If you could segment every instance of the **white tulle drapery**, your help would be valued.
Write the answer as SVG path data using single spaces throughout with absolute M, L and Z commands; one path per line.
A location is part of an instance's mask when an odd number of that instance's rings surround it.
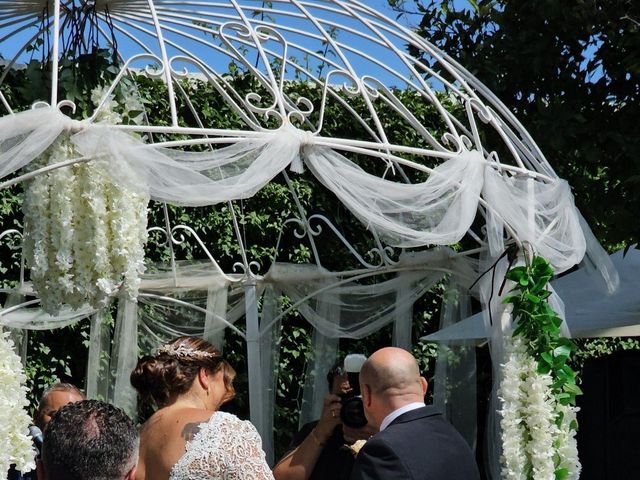
M 231 145 L 204 152 L 188 152 L 148 143 L 116 126 L 71 120 L 56 108 L 43 107 L 0 118 L 0 178 L 27 166 L 64 131 L 73 133 L 71 139 L 83 159 L 108 162 L 113 181 L 147 193 L 155 200 L 187 206 L 201 206 L 250 197 L 286 168 L 300 173 L 306 166 L 357 218 L 391 245 L 402 247 L 456 244 L 471 227 L 480 206 L 486 211 L 489 244 L 495 251 L 502 248 L 505 231 L 518 242 L 529 242 L 535 251 L 549 260 L 556 272 L 563 272 L 580 261 L 586 252 L 583 228 L 568 185 L 560 179 L 543 181 L 533 176 L 515 176 L 505 173 L 495 161 L 487 159 L 480 151 L 462 149 L 429 170 L 425 181 L 411 184 L 373 175 L 334 149 L 323 145 L 319 138 L 288 123 L 276 130 L 248 132 L 241 138 L 230 140 Z
M 510 177 L 492 169 L 486 169 L 483 196 L 493 210 L 487 218 L 488 241 L 492 251 L 492 255 L 497 256 L 504 251 L 503 232 L 503 224 L 509 225 L 520 242 L 526 242 L 533 246 L 536 253 L 549 261 L 557 273 L 563 272 L 580 263 L 585 253 L 586 247 L 585 237 L 580 224 L 579 218 L 568 183 L 559 179 L 552 183 L 544 183 L 529 177 Z
M 475 343 L 471 341 L 445 342 L 439 342 L 433 385 L 429 387 L 433 392 L 433 405 L 439 409 L 451 422 L 474 450 L 477 444 L 477 406 L 476 383 L 476 358 Z M 471 296 L 466 288 L 460 283 L 458 278 L 451 276 L 446 285 L 440 316 L 439 330 L 445 328 L 469 316 L 471 312 Z
M 549 260 L 557 274 L 567 270 L 585 258 L 613 290 L 618 279 L 575 206 L 568 184 L 557 178 L 507 172 L 489 155 L 462 147 L 459 152 L 445 152 L 435 168 L 421 168 L 424 181 L 411 184 L 393 180 L 393 175 L 375 176 L 316 136 L 286 123 L 277 130 L 244 132 L 235 139 L 216 139 L 231 145 L 196 153 L 148 143 L 123 127 L 72 120 L 56 108 L 42 107 L 0 118 L 0 179 L 27 169 L 63 132 L 69 136 L 81 157 L 70 161 L 107 162 L 113 182 L 146 193 L 155 200 L 185 206 L 202 206 L 251 197 L 287 167 L 298 174 L 306 168 L 327 188 L 371 231 L 391 246 L 412 247 L 455 244 L 465 236 L 480 213 L 485 216 L 490 257 L 495 258 L 503 252 L 507 242 L 526 243 L 537 253 Z M 386 280 L 375 283 L 329 272 L 315 266 L 274 264 L 265 277 L 256 279 L 254 294 L 264 294 L 261 321 L 249 340 L 249 356 L 260 361 L 259 385 L 249 385 L 256 421 L 271 460 L 275 366 L 277 362 L 279 330 L 283 314 L 278 298 L 286 295 L 296 310 L 314 327 L 315 360 L 308 367 L 301 421 L 318 416 L 326 371 L 336 356 L 338 337 L 362 338 L 394 322 L 394 344 L 407 348 L 410 344 L 411 309 L 415 301 L 447 274 L 468 287 L 480 271 L 472 261 L 445 248 L 403 256 Z M 91 316 L 91 341 L 88 365 L 87 389 L 90 396 L 103 396 L 135 414 L 136 400 L 127 378 L 139 354 L 152 351 L 162 342 L 181 334 L 203 335 L 223 349 L 223 333 L 228 327 L 247 337 L 235 323 L 247 314 L 241 277 L 225 275 L 214 263 L 161 271 L 144 277 L 138 302 L 122 300 L 118 308 L 112 344 L 106 316 L 89 308 L 62 312 L 55 319 L 36 308 L 18 309 L 0 314 L 0 324 L 20 329 L 57 328 Z M 483 306 L 499 322 L 502 308 L 489 293 L 496 285 L 484 287 Z M 496 370 L 500 364 L 502 329 L 492 324 L 492 357 Z M 438 377 L 444 389 L 451 385 L 450 372 L 443 349 Z M 458 398 L 435 396 L 443 408 L 451 410 Z M 473 426 L 468 418 L 460 422 L 468 426 L 468 438 L 473 436 Z M 448 304 L 449 311 L 464 309 L 462 305 Z M 446 313 L 443 323 L 451 322 L 455 315 Z
M 259 358 L 260 380 L 258 385 L 249 385 L 250 398 L 259 399 L 256 426 L 262 435 L 267 456 L 273 461 L 273 416 L 282 318 L 289 312 L 283 308 L 283 297 L 314 329 L 314 356 L 307 366 L 301 413 L 301 421 L 316 420 L 326 388 L 326 373 L 337 358 L 338 339 L 342 337 L 362 338 L 394 322 L 394 343 L 404 345 L 408 343 L 406 328 L 411 326 L 411 310 L 414 302 L 436 283 L 449 275 L 468 287 L 475 277 L 474 261 L 444 247 L 412 255 L 404 255 L 397 266 L 397 272 L 387 274 L 384 280 L 360 279 L 330 272 L 315 265 L 274 264 L 266 276 L 256 278 L 256 294 L 262 298 L 257 341 L 246 345 Z M 200 335 L 223 347 L 224 332 L 231 329 L 247 340 L 244 322 L 246 288 L 239 282 L 241 276 L 224 274 L 217 265 L 209 263 L 178 263 L 175 268 L 162 268 L 143 276 L 137 303 L 123 298 L 118 303 L 115 318 L 111 319 L 107 310 L 96 311 L 89 309 L 38 324 L 45 314 L 37 307 L 21 309 L 19 318 L 12 312 L 0 317 L 0 324 L 28 329 L 61 327 L 89 318 L 91 323 L 86 385 L 88 397 L 104 398 L 123 408 L 132 416 L 137 416 L 137 400 L 128 378 L 140 355 L 153 353 L 159 345 L 180 335 Z

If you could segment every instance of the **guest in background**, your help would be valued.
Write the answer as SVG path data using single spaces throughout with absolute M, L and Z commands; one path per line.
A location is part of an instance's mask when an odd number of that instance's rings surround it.
M 40 400 L 33 419 L 36 429 L 30 428 L 31 435 L 39 455 L 43 439 L 43 433 L 47 424 L 58 409 L 69 403 L 85 400 L 86 396 L 74 385 L 69 383 L 55 383 L 47 388 L 44 392 Z M 8 473 L 7 480 L 34 480 L 38 477 L 35 471 L 23 473 L 16 470 L 12 467 Z
M 351 480 L 479 480 L 480 475 L 471 449 L 454 427 L 432 406 L 425 406 L 424 399 L 427 389 L 427 382 L 420 374 L 417 362 L 409 352 L 398 348 L 387 347 L 377 351 L 364 363 L 360 375 L 360 382 L 365 414 L 371 423 L 381 430 L 367 441 L 357 456 Z
M 42 396 L 34 416 L 34 423 L 43 433 L 47 424 L 58 409 L 69 403 L 81 401 L 86 399 L 85 395 L 74 385 L 69 383 L 56 383 L 47 388 Z
M 274 476 L 276 480 L 349 480 L 355 459 L 355 452 L 349 446 L 360 440 L 367 440 L 376 430 L 369 425 L 359 428 L 354 428 L 343 424 L 340 413 L 342 407 L 341 397 L 353 390 L 342 361 L 337 361 L 327 375 L 329 394 L 324 398 L 323 410 L 319 420 L 305 424 L 292 440 L 288 451 L 274 468 Z
M 38 469 L 39 478 L 49 480 L 134 480 L 138 460 L 139 436 L 135 425 L 123 411 L 107 403 L 96 400 L 85 400 L 65 405 L 54 414 L 45 431 L 41 463 Z

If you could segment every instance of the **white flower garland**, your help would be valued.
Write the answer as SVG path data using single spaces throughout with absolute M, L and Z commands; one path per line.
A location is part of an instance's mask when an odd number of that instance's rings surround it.
M 569 480 L 578 479 L 580 471 L 574 425 L 577 408 L 559 404 L 551 394 L 552 377 L 548 374 L 540 374 L 537 370 L 537 363 L 528 353 L 523 338 L 508 335 L 505 342 L 507 360 L 503 367 L 503 377 L 498 393 L 502 404 L 500 425 L 502 430 L 502 478 L 510 480 L 554 480 L 556 470 L 563 468 L 567 469 Z M 556 421 L 558 417 L 562 419 L 559 428 Z
M 35 452 L 31 438 L 28 434 L 28 430 L 31 420 L 25 409 L 29 403 L 27 399 L 27 390 L 25 384 L 26 378 L 23 372 L 20 360 L 13 349 L 13 343 L 9 337 L 9 332 L 4 332 L 0 329 L 0 475 L 5 475 L 13 463 L 19 471 L 26 472 L 35 469 Z
M 37 176 L 26 187 L 23 211 L 25 216 L 24 252 L 27 266 L 31 271 L 31 279 L 45 311 L 55 315 L 64 303 L 76 309 L 87 303 L 95 308 L 103 308 L 120 289 L 131 299 L 136 299 L 140 282 L 139 277 L 144 271 L 144 247 L 147 237 L 147 210 L 148 198 L 112 182 L 108 170 L 108 161 L 83 163 L 62 168 Z M 50 165 L 79 156 L 68 134 L 63 134 L 40 158 L 36 166 Z M 100 121 L 117 122 L 129 114 L 129 109 L 142 109 L 141 104 L 128 95 L 123 116 L 113 111 L 118 104 L 110 97 L 101 110 Z M 98 88 L 91 96 L 96 104 L 103 92 Z

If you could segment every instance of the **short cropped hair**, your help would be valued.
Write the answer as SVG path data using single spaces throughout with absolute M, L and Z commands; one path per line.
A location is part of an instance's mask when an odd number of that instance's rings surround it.
M 128 472 L 137 465 L 139 449 L 139 434 L 132 420 L 121 410 L 107 403 L 96 400 L 86 400 L 65 405 L 57 411 L 45 429 L 42 453 L 42 461 L 48 480 L 117 480 L 124 479 Z

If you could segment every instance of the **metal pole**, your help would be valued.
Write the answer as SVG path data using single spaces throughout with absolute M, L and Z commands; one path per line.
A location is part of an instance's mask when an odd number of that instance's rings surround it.
M 259 333 L 259 318 L 257 301 L 256 284 L 253 278 L 249 276 L 248 282 L 244 284 L 245 298 L 246 332 L 248 368 L 249 394 L 250 419 L 258 431 L 262 438 L 267 438 L 267 432 L 264 431 L 263 390 L 263 381 L 261 371 Z
M 53 43 L 51 63 L 52 67 L 51 92 L 51 106 L 53 107 L 57 105 L 58 101 L 58 77 L 59 57 L 60 13 L 60 0 L 55 0 L 54 5 Z

